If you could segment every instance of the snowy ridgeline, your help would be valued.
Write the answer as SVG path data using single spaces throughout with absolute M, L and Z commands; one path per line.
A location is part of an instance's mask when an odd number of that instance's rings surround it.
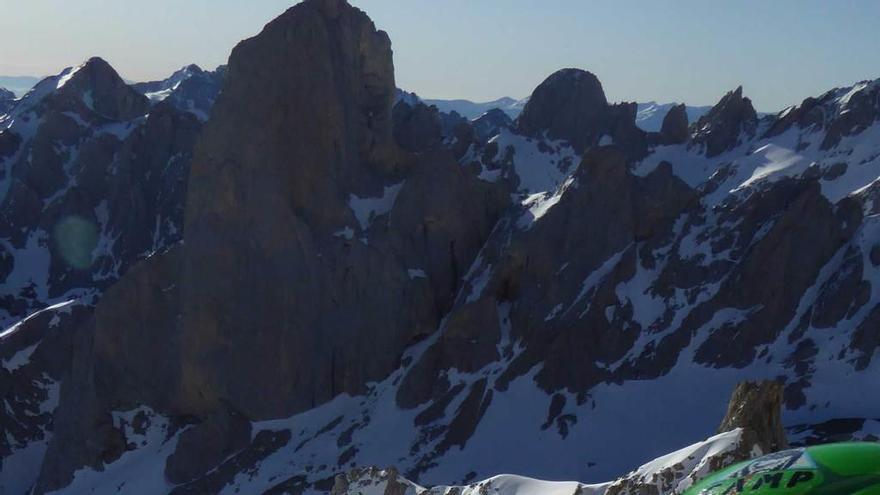
M 511 348 L 513 353 L 469 374 L 453 368 L 442 370 L 452 389 L 471 390 L 482 380 L 494 395 L 467 440 L 434 458 L 429 457 L 440 442 L 433 432 L 452 427 L 454 415 L 465 407 L 466 392 L 452 397 L 434 423 L 419 426 L 418 418 L 434 404 L 408 410 L 398 408 L 396 397 L 408 364 L 358 397 L 343 396 L 294 417 L 252 424 L 255 441 L 262 432 L 285 432 L 291 439 L 235 473 L 219 492 L 224 493 L 262 492 L 299 476 L 314 493 L 324 493 L 313 487 L 352 466 L 395 465 L 405 472 L 417 471 L 425 484 L 462 483 L 461 487 L 434 487 L 426 493 L 473 495 L 485 493 L 615 494 L 656 482 L 662 494 L 683 490 L 708 472 L 709 461 L 741 447 L 738 432 L 722 434 L 663 457 L 656 457 L 681 445 L 708 435 L 733 385 L 744 379 L 783 376 L 797 378 L 783 360 L 794 351 L 788 327 L 779 340 L 763 347 L 769 357 L 744 369 L 705 366 L 695 361 L 695 353 L 706 338 L 722 327 L 746 320 L 760 308 L 721 308 L 695 332 L 698 337 L 679 353 L 675 366 L 657 379 L 600 383 L 582 399 L 565 391 L 560 419 L 565 418 L 565 428 L 546 427 L 550 394 L 535 383 L 538 367 L 496 389 L 497 377 L 523 349 L 521 341 L 512 341 L 510 301 L 497 306 L 502 349 Z M 632 170 L 636 176 L 647 176 L 664 162 L 688 185 L 699 190 L 712 181 L 714 187 L 698 198 L 707 214 L 703 224 L 677 220 L 673 234 L 682 241 L 657 249 L 659 259 L 672 254 L 705 267 L 730 253 L 714 251 L 705 234 L 719 222 L 716 210 L 782 178 L 811 176 L 818 178 L 822 193 L 832 204 L 861 193 L 880 176 L 880 127 L 876 124 L 828 149 L 821 149 L 822 133 L 794 127 L 772 138 L 743 139 L 739 145 L 711 159 L 688 144 L 658 147 Z M 82 469 L 63 493 L 164 493 L 172 490 L 164 475 L 166 458 L 173 452 L 181 431 L 169 429 L 170 420 L 146 408 L 113 414 L 114 426 L 123 431 L 132 448 L 102 470 Z M 517 177 L 515 229 L 531 231 L 570 194 L 585 186 L 577 181 L 578 157 L 566 143 L 534 140 L 505 129 L 492 140 L 501 155 L 510 150 L 512 172 Z M 816 333 L 818 367 L 810 377 L 803 406 L 789 411 L 788 424 L 811 423 L 837 417 L 859 417 L 878 412 L 876 402 L 853 388 L 839 386 L 854 379 L 853 365 L 836 357 L 841 348 L 839 337 L 865 318 L 868 306 L 842 323 L 837 332 Z M 648 330 L 669 310 L 676 314 L 669 327 L 674 330 L 697 305 L 716 294 L 721 283 L 703 283 L 690 295 L 678 289 L 666 299 L 652 290 L 663 263 L 650 267 L 638 263 L 633 276 L 613 288 L 620 304 L 605 306 L 606 319 L 612 323 L 619 308 L 631 307 L 631 320 Z M 625 258 L 625 250 L 613 254 L 581 279 L 580 289 L 537 319 L 547 322 L 573 315 L 585 316 L 598 287 Z M 387 186 L 368 197 L 350 195 L 348 203 L 359 223 L 336 233 L 350 240 L 393 210 L 402 183 Z M 401 483 L 408 493 L 424 493 L 427 489 L 394 477 L 393 471 L 356 471 L 337 485 L 337 494 L 384 493 L 390 483 Z M 481 302 L 498 266 L 482 255 L 471 266 L 458 299 L 466 305 Z M 805 293 L 793 322 L 798 322 L 840 265 L 844 250 L 823 268 L 814 286 Z M 575 482 L 546 482 L 505 474 L 468 486 L 464 482 L 502 472 L 564 480 L 605 481 L 647 461 L 643 466 L 619 481 L 585 485 Z M 878 218 L 869 216 L 851 245 L 866 254 L 880 236 Z M 611 369 L 643 353 L 657 334 L 644 332 L 621 361 L 602 364 Z M 442 326 L 435 335 L 407 351 L 402 362 L 413 363 L 441 337 Z M 26 347 L 3 363 L 12 372 L 24 367 L 36 347 Z M 871 302 L 880 298 L 880 281 L 876 270 L 868 272 Z M 868 86 L 861 85 L 840 93 L 840 107 Z M 493 183 L 500 175 L 484 166 L 479 178 Z M 414 266 L 407 271 L 410 278 L 426 278 L 425 270 Z M 878 372 L 877 360 L 858 372 L 868 377 Z M 27 454 L 34 479 L 39 468 L 38 456 Z M 35 259 L 38 238 L 20 258 Z M 573 259 L 559 259 L 559 273 L 565 273 Z M 419 465 L 414 450 L 430 462 Z M 26 271 L 32 276 L 46 272 L 32 269 L 36 262 Z M 876 421 L 864 426 L 876 430 Z
M 381 470 L 377 468 L 357 469 L 338 477 L 331 495 L 384 495 L 390 493 L 409 495 L 482 495 L 490 493 L 497 495 L 632 495 L 647 493 L 680 494 L 716 470 L 718 466 L 731 464 L 735 452 L 743 448 L 742 430 L 737 429 L 710 438 L 656 459 L 615 481 L 596 484 L 586 484 L 570 481 L 546 481 L 515 475 L 505 474 L 462 486 L 438 486 L 427 488 L 400 477 L 395 469 Z M 760 449 L 754 448 L 749 452 L 752 457 L 762 455 Z
M 427 487 L 414 483 L 399 475 L 396 469 L 360 468 L 337 476 L 331 494 L 336 495 L 384 495 L 389 493 L 412 495 L 482 495 L 488 493 L 499 495 L 618 495 L 650 492 L 668 494 L 681 493 L 722 466 L 730 465 L 745 456 L 754 457 L 762 454 L 759 448 L 746 445 L 742 430 L 737 429 L 710 438 L 653 460 L 615 481 L 587 484 L 574 481 L 545 481 L 517 475 L 503 474 L 481 481 L 459 486 L 442 485 Z M 166 493 L 174 489 L 163 475 L 167 458 L 172 453 L 183 430 L 172 432 L 167 419 L 145 407 L 124 413 L 113 413 L 114 424 L 125 431 L 129 442 L 136 447 L 101 471 L 86 469 L 77 472 L 73 484 L 58 493 L 112 493 L 143 494 Z M 262 493 L 273 488 L 281 481 L 294 478 L 302 472 L 297 470 L 296 456 L 288 449 L 281 449 L 238 475 L 218 493 Z M 316 495 L 327 491 L 313 487 L 305 489 L 304 494 Z M 254 423 L 255 438 L 269 424 Z

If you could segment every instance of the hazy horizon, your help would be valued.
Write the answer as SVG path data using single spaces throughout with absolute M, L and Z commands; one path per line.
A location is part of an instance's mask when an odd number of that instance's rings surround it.
M 712 105 L 727 91 L 741 85 L 760 111 L 775 111 L 832 88 L 880 77 L 880 34 L 873 22 L 880 14 L 880 3 L 867 0 L 850 0 L 831 3 L 819 0 L 744 1 L 722 6 L 691 0 L 650 2 L 557 0 L 551 8 L 522 0 L 476 2 L 413 0 L 404 4 L 387 0 L 352 0 L 392 37 L 398 86 L 426 98 L 486 101 L 504 97 L 524 98 L 549 74 L 562 67 L 580 67 L 598 75 L 610 100 L 684 102 L 693 105 Z M 106 59 L 126 79 L 136 81 L 163 79 L 179 68 L 194 62 L 207 70 L 222 65 L 237 42 L 258 33 L 265 24 L 295 3 L 288 0 L 265 0 L 252 4 L 227 0 L 193 0 L 183 5 L 167 0 L 157 0 L 142 8 L 111 0 L 80 0 L 74 4 L 55 0 L 34 0 L 5 10 L 0 29 L 8 36 L 4 56 L 0 58 L 0 76 L 48 76 L 96 55 Z

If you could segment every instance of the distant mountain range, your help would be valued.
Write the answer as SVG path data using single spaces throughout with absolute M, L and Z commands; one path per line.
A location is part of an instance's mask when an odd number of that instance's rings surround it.
M 509 97 L 503 97 L 492 101 L 484 102 L 473 102 L 468 100 L 462 99 L 445 100 L 441 99 L 423 99 L 424 103 L 435 106 L 442 112 L 450 113 L 454 111 L 471 120 L 475 119 L 489 110 L 495 108 L 500 109 L 514 119 L 521 113 L 528 99 L 526 98 L 519 100 Z
M 441 112 L 448 113 L 455 112 L 469 120 L 474 120 L 492 109 L 500 109 L 513 119 L 517 118 L 528 101 L 528 97 L 520 99 L 509 97 L 502 97 L 492 101 L 476 102 L 464 99 L 421 99 L 414 93 L 400 90 L 397 98 L 405 98 L 409 101 L 420 101 L 437 107 Z M 643 130 L 651 132 L 659 132 L 664 117 L 676 103 L 659 103 L 651 101 L 644 103 L 639 103 L 636 124 Z M 29 76 L 0 76 L 0 88 L 6 88 L 20 97 L 39 82 L 42 78 Z M 201 70 L 195 66 L 188 66 L 177 72 L 168 79 L 172 84 L 163 90 L 169 93 L 174 84 L 190 78 L 192 73 L 192 68 L 196 67 L 195 73 L 201 74 Z M 688 122 L 694 122 L 710 110 L 712 106 L 687 106 Z M 159 83 L 132 83 L 126 80 L 126 82 L 134 85 L 136 89 L 146 88 Z M 147 96 L 153 99 L 160 99 L 164 93 L 159 91 Z
M 513 119 L 517 119 L 530 98 L 517 99 L 510 97 L 503 97 L 495 100 L 484 102 L 475 102 L 464 99 L 454 99 L 450 100 L 438 99 L 421 99 L 414 93 L 401 91 L 397 94 L 399 98 L 406 97 L 409 102 L 414 98 L 428 105 L 436 106 L 441 112 L 448 113 L 455 112 L 470 120 L 474 120 L 492 109 L 500 109 Z M 659 132 L 664 118 L 669 111 L 677 103 L 658 103 L 653 101 L 638 104 L 637 110 L 636 123 L 638 127 L 645 131 L 652 132 Z M 685 106 L 689 122 L 695 122 L 710 110 L 712 106 Z
M 13 92 L 19 97 L 23 96 L 25 93 L 39 82 L 42 78 L 30 76 L 0 76 L 0 88 L 5 88 Z

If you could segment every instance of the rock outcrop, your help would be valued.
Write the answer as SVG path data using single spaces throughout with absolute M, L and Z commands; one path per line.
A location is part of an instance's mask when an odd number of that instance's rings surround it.
M 672 107 L 663 119 L 662 126 L 660 131 L 661 143 L 666 145 L 681 144 L 685 143 L 689 137 L 687 109 L 683 103 Z
M 230 59 L 227 82 L 204 132 L 192 169 L 186 219 L 181 342 L 182 374 L 180 407 L 197 413 L 224 399 L 252 420 L 283 416 L 315 406 L 342 392 L 359 393 L 366 382 L 383 377 L 393 369 L 404 346 L 417 335 L 427 333 L 437 320 L 427 286 L 409 277 L 403 260 L 388 254 L 380 239 L 369 235 L 375 213 L 384 214 L 393 204 L 412 163 L 398 151 L 392 135 L 392 105 L 395 89 L 389 38 L 362 12 L 339 0 L 308 0 L 267 25 L 261 34 L 236 46 Z M 386 203 L 386 211 L 369 210 L 371 202 Z M 258 370 L 274 369 L 268 377 Z
M 880 84 L 876 81 L 862 81 L 851 87 L 832 90 L 818 97 L 808 97 L 799 105 L 791 107 L 776 115 L 765 133 L 765 137 L 775 137 L 794 127 L 804 130 L 826 130 L 820 149 L 830 150 L 839 144 L 844 137 L 856 135 L 864 131 L 880 118 Z
M 739 428 L 751 432 L 756 441 L 756 445 L 765 453 L 777 452 L 788 448 L 788 443 L 782 424 L 783 387 L 780 383 L 769 381 L 762 382 L 744 382 L 737 386 L 731 398 L 726 415 L 719 427 L 718 432 L 722 433 Z
M 691 132 L 692 146 L 700 147 L 704 150 L 707 157 L 712 158 L 735 147 L 756 134 L 758 118 L 750 99 L 743 96 L 742 86 L 728 93 L 705 115 L 692 125 Z
M 552 140 L 563 140 L 571 144 L 578 153 L 582 153 L 588 148 L 597 145 L 606 135 L 616 143 L 638 146 L 646 134 L 635 126 L 636 105 L 627 103 L 609 105 L 600 82 L 594 74 L 578 69 L 563 69 L 553 74 L 536 88 L 516 122 L 518 132 L 534 137 L 545 136 Z

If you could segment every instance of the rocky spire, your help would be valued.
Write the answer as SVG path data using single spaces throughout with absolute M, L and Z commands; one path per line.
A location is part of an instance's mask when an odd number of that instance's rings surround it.
M 230 57 L 227 80 L 194 157 L 187 202 L 182 344 L 183 368 L 182 407 L 195 411 L 204 410 L 223 397 L 251 419 L 283 416 L 310 407 L 346 390 L 353 392 L 369 378 L 382 378 L 395 363 L 397 349 L 384 353 L 379 349 L 387 339 L 406 340 L 396 329 L 418 327 L 410 322 L 375 324 L 383 319 L 408 318 L 393 302 L 367 304 L 359 293 L 368 291 L 376 297 L 403 289 L 375 290 L 390 281 L 361 273 L 369 266 L 386 262 L 378 255 L 348 253 L 348 261 L 333 261 L 337 255 L 324 244 L 341 243 L 345 233 L 368 226 L 356 218 L 349 198 L 374 198 L 402 179 L 395 177 L 391 111 L 395 90 L 390 39 L 361 11 L 340 0 L 306 0 L 268 24 L 260 34 L 237 45 Z M 368 339 L 378 355 L 358 360 L 352 355 L 359 339 Z M 375 272 L 394 279 L 389 267 L 374 266 Z M 382 338 L 357 329 L 369 324 Z M 336 267 L 359 266 L 347 276 Z M 392 314 L 379 309 L 382 305 L 395 308 Z M 267 377 L 258 370 L 273 369 Z
M 705 115 L 692 126 L 693 144 L 705 146 L 706 157 L 714 157 L 739 145 L 743 135 L 754 137 L 757 127 L 757 114 L 750 99 L 743 96 L 743 89 L 740 85 L 736 90 L 729 92 Z
M 765 454 L 786 449 L 788 445 L 781 419 L 781 412 L 783 397 L 783 385 L 773 381 L 753 382 L 747 381 L 738 385 L 732 395 L 726 415 L 718 429 L 719 434 L 739 428 L 751 431 L 755 436 L 755 442 Z
M 685 104 L 679 104 L 672 107 L 664 117 L 660 131 L 662 144 L 680 144 L 686 142 L 688 135 L 688 118 Z

